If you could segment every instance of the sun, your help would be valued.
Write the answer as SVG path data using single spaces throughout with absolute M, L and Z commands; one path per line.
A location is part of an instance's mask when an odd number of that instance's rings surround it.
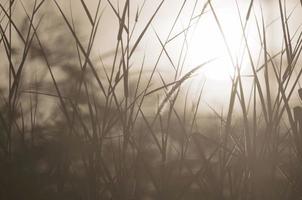
M 192 29 L 189 44 L 188 54 L 188 58 L 190 65 L 195 66 L 208 60 L 214 59 L 211 63 L 207 65 L 202 69 L 201 74 L 208 79 L 215 80 L 230 80 L 230 77 L 234 75 L 235 71 L 229 52 L 227 51 L 226 44 L 223 38 L 219 28 L 213 15 L 209 13 L 202 17 L 196 26 Z M 223 33 L 225 37 L 231 53 L 233 58 L 239 55 L 240 47 L 242 44 L 242 36 L 239 25 L 238 21 L 238 17 L 232 10 L 227 8 L 223 8 L 223 10 L 219 10 L 219 19 L 222 27 Z

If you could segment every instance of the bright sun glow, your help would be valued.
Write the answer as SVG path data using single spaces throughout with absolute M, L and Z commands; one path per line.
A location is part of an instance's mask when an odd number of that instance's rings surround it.
M 195 66 L 206 61 L 206 60 L 215 59 L 215 60 L 203 68 L 201 74 L 205 76 L 207 79 L 218 80 L 229 80 L 230 76 L 234 75 L 234 68 L 232 64 L 231 60 L 229 56 L 222 36 L 215 20 L 214 16 L 209 12 L 201 18 L 197 25 L 195 30 L 192 29 L 192 36 L 190 41 L 189 52 L 189 61 L 191 65 Z M 223 30 L 232 54 L 235 57 L 239 52 L 241 41 L 242 43 L 241 36 L 240 27 L 238 21 L 238 16 L 231 10 L 226 8 L 220 11 L 218 16 L 222 26 Z

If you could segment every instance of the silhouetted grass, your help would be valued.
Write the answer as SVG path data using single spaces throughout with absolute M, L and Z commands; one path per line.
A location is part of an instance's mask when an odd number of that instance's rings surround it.
M 283 199 L 302 199 L 302 107 L 293 105 L 294 93 L 302 99 L 299 82 L 302 72 L 299 59 L 302 49 L 302 31 L 298 29 L 292 32 L 290 25 L 291 15 L 286 7 L 287 1 L 278 0 L 283 42 L 283 46 L 272 56 L 269 48 L 267 31 L 270 25 L 265 23 L 263 11 L 259 7 L 260 17 L 255 12 L 258 8 L 253 0 L 249 3 L 248 10 L 242 10 L 235 0 L 242 33 L 242 39 L 251 75 L 242 74 L 240 59 L 233 55 L 224 32 L 222 24 L 212 1 L 205 1 L 200 9 L 197 1 L 193 1 L 189 19 L 180 31 L 175 34 L 175 30 L 189 1 L 183 0 L 166 38 L 162 39 L 152 24 L 167 1 L 160 0 L 148 20 L 140 22 L 146 1 L 136 8 L 130 0 L 119 1 L 119 8 L 111 0 L 95 2 L 95 12 L 91 12 L 86 0 L 79 0 L 86 22 L 85 27 L 86 37 L 82 36 L 81 27 L 74 18 L 71 7 L 68 13 L 57 0 L 37 0 L 27 3 L 17 0 L 0 1 L 0 21 L 1 73 L 5 73 L 7 78 L 0 87 L 1 100 L 0 115 L 0 199 L 144 199 Z M 235 72 L 231 78 L 227 112 L 222 112 L 202 103 L 205 86 L 212 87 L 201 81 L 199 90 L 193 95 L 187 82 L 212 60 L 207 61 L 189 70 L 186 69 L 187 49 L 190 41 L 189 32 L 205 14 L 211 14 L 214 18 Z M 113 51 L 95 58 L 94 49 L 97 37 L 103 27 L 101 21 L 105 6 L 113 12 L 119 25 L 116 35 Z M 156 34 L 155 43 L 160 43 L 160 51 L 151 69 L 145 61 L 146 55 L 140 61 L 134 56 L 139 55 L 139 48 L 149 31 Z M 253 17 L 261 47 L 259 57 L 255 57 L 248 41 L 247 28 Z M 167 46 L 178 38 L 183 38 L 176 61 Z M 158 67 L 162 58 L 167 58 L 171 67 L 168 80 Z M 55 22 L 50 28 L 44 27 L 46 10 Z M 252 83 L 251 91 L 247 91 L 246 78 Z M 207 106 L 212 112 L 203 113 L 202 107 Z M 104 57 L 112 64 L 104 64 Z M 22 14 L 16 14 L 15 9 Z

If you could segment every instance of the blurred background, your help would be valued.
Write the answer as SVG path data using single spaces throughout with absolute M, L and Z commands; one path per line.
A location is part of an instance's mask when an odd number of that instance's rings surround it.
M 302 182 L 302 116 L 301 67 L 300 54 L 302 50 L 301 13 L 301 2 L 297 0 L 253 0 L 247 1 L 197 0 L 32 0 L 0 0 L 0 178 L 0 199 L 160 199 L 300 199 Z

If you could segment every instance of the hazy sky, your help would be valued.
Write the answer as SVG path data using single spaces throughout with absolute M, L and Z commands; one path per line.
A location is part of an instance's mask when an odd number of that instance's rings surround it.
M 184 72 L 188 71 L 194 67 L 202 63 L 211 59 L 215 59 L 215 61 L 199 71 L 199 75 L 195 75 L 191 86 L 193 91 L 199 91 L 201 80 L 207 80 L 204 95 L 205 101 L 218 105 L 225 105 L 229 97 L 230 85 L 230 80 L 227 74 L 232 72 L 232 64 L 227 52 L 225 44 L 212 12 L 208 7 L 205 14 L 198 20 L 194 20 L 194 25 L 189 29 L 186 47 L 188 52 L 186 61 L 184 63 Z M 132 66 L 140 66 L 144 55 L 146 60 L 146 69 L 153 68 L 161 50 L 161 45 L 156 36 L 157 33 L 162 42 L 165 42 L 175 19 L 180 9 L 183 2 L 182 0 L 166 0 L 158 13 L 154 19 L 151 26 L 144 37 L 131 61 Z M 257 0 L 255 3 L 246 31 L 250 48 L 254 57 L 258 55 L 260 43 L 255 19 L 255 15 L 261 26 L 261 17 L 260 8 L 263 7 L 264 19 L 267 28 L 267 37 L 268 45 L 272 54 L 278 50 L 282 44 L 281 26 L 279 18 L 279 14 L 278 1 L 272 1 Z M 242 73 L 249 73 L 249 63 L 243 41 L 239 15 L 235 0 L 213 0 L 212 2 L 229 46 L 234 60 L 242 63 L 244 69 Z M 112 9 L 106 0 L 102 0 L 101 7 L 103 14 L 100 23 L 99 30 L 93 52 L 94 56 L 103 55 L 114 50 L 119 26 L 118 21 Z M 90 30 L 88 20 L 81 5 L 80 0 L 65 0 L 63 1 L 58 1 L 66 13 L 70 13 L 70 7 L 77 24 L 77 29 L 82 38 L 87 37 Z M 171 38 L 179 33 L 187 27 L 190 17 L 199 15 L 204 5 L 205 1 L 187 0 L 187 3 L 175 27 L 172 31 L 170 37 Z M 161 1 L 159 0 L 146 0 L 133 35 L 134 41 L 141 32 Z M 287 1 L 287 8 L 289 14 L 293 9 L 294 11 L 289 21 L 292 34 L 298 28 L 300 21 L 301 6 L 299 0 Z M 181 35 L 166 45 L 166 49 L 175 64 L 179 63 L 179 59 L 184 39 L 184 34 Z M 168 80 L 172 78 L 173 70 L 170 61 L 166 55 L 163 55 L 160 60 L 158 69 L 164 77 Z M 144 0 L 130 0 L 131 23 L 133 24 L 137 10 L 141 10 Z M 241 17 L 244 21 L 249 5 L 249 1 L 238 1 Z M 96 0 L 85 0 L 91 13 L 95 13 L 98 1 Z M 121 12 L 126 0 L 111 0 L 113 6 Z M 110 56 L 104 59 L 104 63 L 110 65 L 113 59 Z M 250 80 L 246 79 L 246 91 L 249 91 L 250 84 Z M 55 9 L 54 3 L 49 0 L 49 5 Z M 196 6 L 195 13 L 191 14 L 196 2 Z M 48 20 L 53 21 L 50 15 Z
M 207 79 L 207 85 L 205 95 L 207 101 L 222 105 L 225 105 L 228 98 L 230 86 L 229 78 L 226 74 L 232 71 L 231 63 L 218 27 L 212 13 L 208 7 L 207 13 L 202 16 L 196 25 L 192 27 L 188 33 L 189 35 L 187 60 L 185 63 L 185 71 L 190 69 L 199 64 L 213 58 L 218 59 L 200 71 L 193 86 L 193 90 L 199 90 L 200 77 Z M 155 31 L 162 41 L 165 41 L 175 18 L 183 2 L 180 0 L 166 0 L 158 14 L 155 18 L 150 29 L 145 36 L 132 61 L 135 66 L 141 63 L 143 55 L 146 55 L 146 66 L 153 67 L 161 49 L 160 43 L 156 37 Z M 278 5 L 278 1 L 268 1 L 260 0 L 255 3 L 246 32 L 248 37 L 249 46 L 252 50 L 253 56 L 257 57 L 260 47 L 260 43 L 254 13 L 261 26 L 261 6 L 263 9 L 265 24 L 272 24 L 267 27 L 267 37 L 268 45 L 272 54 L 280 49 L 282 45 L 281 25 L 279 18 L 280 17 Z M 214 0 L 212 3 L 218 17 L 235 60 L 239 60 L 243 58 L 242 63 L 244 69 L 246 64 L 249 68 L 249 61 L 247 57 L 242 36 L 242 31 L 235 0 Z M 107 1 L 103 0 L 101 6 L 104 11 L 97 40 L 94 51 L 95 54 L 104 54 L 114 49 L 118 30 L 118 21 Z M 189 0 L 175 28 L 172 32 L 171 36 L 176 35 L 188 25 L 188 21 L 195 3 L 197 2 L 196 10 L 192 16 L 196 16 L 200 13 L 205 1 L 201 1 Z M 160 0 L 146 0 L 145 6 L 143 7 L 134 36 L 135 39 L 138 35 L 160 2 Z M 288 14 L 295 8 L 295 9 L 289 21 L 293 32 L 298 28 L 300 15 L 301 7 L 298 0 L 287 1 Z M 68 11 L 70 2 L 74 13 L 75 18 L 81 22 L 80 28 L 84 30 L 86 29 L 85 25 L 88 21 L 84 16 L 80 1 L 72 0 L 74 1 L 64 1 L 64 8 Z M 179 58 L 184 37 L 182 35 L 170 43 L 166 46 L 167 50 L 173 61 L 177 62 Z M 159 68 L 168 79 L 172 68 L 169 60 L 165 55 L 160 59 Z M 134 20 L 137 9 L 142 7 L 143 0 L 131 0 L 130 2 L 132 17 Z M 241 16 L 244 21 L 249 5 L 249 1 L 238 1 Z M 121 1 L 111 0 L 113 5 L 121 11 L 125 1 Z M 94 12 L 97 4 L 96 0 L 85 1 L 88 3 L 90 11 Z M 103 61 L 110 65 L 113 59 L 109 57 Z M 249 92 L 249 80 L 246 80 L 247 90 Z M 250 73 L 248 69 L 243 73 Z M 213 74 L 221 73 L 217 76 Z

